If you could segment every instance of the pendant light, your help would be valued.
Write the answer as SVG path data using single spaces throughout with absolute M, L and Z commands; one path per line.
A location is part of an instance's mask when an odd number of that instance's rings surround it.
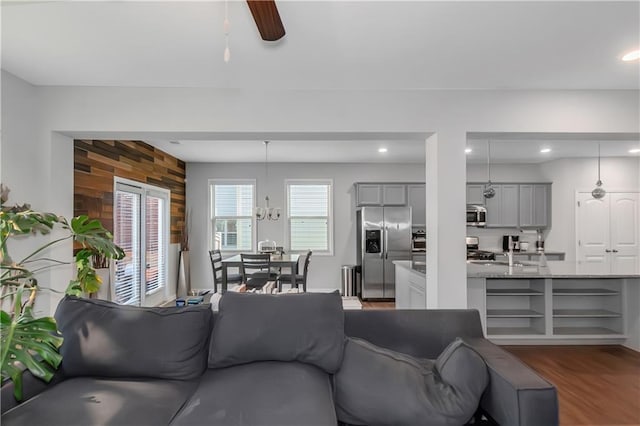
M 593 189 L 592 194 L 593 198 L 597 199 L 601 199 L 606 195 L 606 191 L 602 188 L 602 184 L 603 184 L 600 177 L 600 165 L 601 159 L 600 146 L 600 142 L 598 142 L 598 179 L 596 183 L 596 188 Z
M 491 165 L 490 161 L 491 155 L 491 143 L 488 139 L 487 158 L 487 175 L 488 181 L 484 188 L 483 195 L 485 198 L 489 199 L 494 197 L 496 193 L 491 181 Z
M 266 219 L 276 221 L 280 218 L 281 214 L 281 209 L 276 207 L 277 208 L 270 207 L 269 202 L 269 197 L 267 194 L 265 197 L 265 203 L 264 207 L 255 206 L 254 210 L 254 214 L 255 218 L 259 221 Z M 267 186 L 269 181 L 268 174 L 268 151 L 269 141 L 264 141 L 265 149 L 265 186 Z

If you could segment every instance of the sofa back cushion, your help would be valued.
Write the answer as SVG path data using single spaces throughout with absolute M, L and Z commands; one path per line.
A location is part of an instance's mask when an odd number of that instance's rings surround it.
M 436 360 L 421 359 L 380 347 L 361 339 L 347 338 L 343 363 L 340 369 L 334 376 L 336 411 L 340 421 L 350 424 L 375 424 L 381 426 L 411 426 L 420 424 L 447 425 L 457 425 L 466 424 L 478 407 L 480 399 L 488 383 L 487 367 L 480 355 L 459 339 L 451 343 Z
M 202 305 L 183 307 L 163 307 L 149 308 L 125 306 L 105 301 L 67 296 L 59 304 L 55 316 L 64 340 L 60 352 L 63 357 L 63 370 L 66 376 L 88 376 L 130 378 L 141 377 L 187 380 L 200 376 L 206 368 L 208 342 L 212 326 L 212 313 L 209 305 Z
M 330 373 L 337 372 L 342 360 L 344 346 L 344 317 L 341 298 L 338 292 L 328 293 L 308 293 L 275 295 L 228 292 L 223 295 L 219 303 L 219 309 L 212 335 L 209 353 L 209 368 L 218 368 L 258 361 L 297 361 L 314 365 Z

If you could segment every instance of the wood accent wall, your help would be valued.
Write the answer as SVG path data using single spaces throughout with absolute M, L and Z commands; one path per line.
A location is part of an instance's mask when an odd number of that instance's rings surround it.
M 74 140 L 74 216 L 86 214 L 93 218 L 99 219 L 106 228 L 113 232 L 113 198 L 114 177 L 120 177 L 168 189 L 171 191 L 170 224 L 170 243 L 179 243 L 185 216 L 185 184 L 186 170 L 184 162 L 141 141 L 123 140 Z

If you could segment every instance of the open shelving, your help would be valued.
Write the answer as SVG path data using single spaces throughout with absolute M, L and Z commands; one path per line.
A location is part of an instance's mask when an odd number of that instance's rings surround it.
M 520 279 L 506 279 L 492 280 L 488 279 L 486 289 L 486 313 L 487 335 L 509 336 L 514 335 L 540 335 L 545 333 L 545 313 L 544 280 Z
M 554 335 L 563 336 L 575 335 L 580 336 L 608 336 L 624 334 L 623 308 L 623 284 L 621 280 L 611 279 L 592 279 L 554 279 L 552 285 L 552 327 Z

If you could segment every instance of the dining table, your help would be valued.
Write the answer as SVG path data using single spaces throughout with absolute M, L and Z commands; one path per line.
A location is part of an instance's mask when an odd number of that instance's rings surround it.
M 270 257 L 270 261 L 271 267 L 281 268 L 283 267 L 287 267 L 291 268 L 291 288 L 297 288 L 296 279 L 298 260 L 300 256 L 299 254 L 279 254 L 273 253 Z M 241 253 L 222 260 L 222 287 L 221 292 L 224 293 L 227 291 L 227 283 L 228 267 L 236 267 L 241 268 L 242 262 Z

